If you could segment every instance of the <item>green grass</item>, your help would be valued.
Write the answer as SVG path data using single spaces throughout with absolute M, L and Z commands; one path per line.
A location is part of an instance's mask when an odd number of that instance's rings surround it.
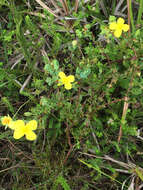
M 1 164 L 0 169 L 0 189 L 13 190 L 63 190 L 89 190 L 128 189 L 132 185 L 134 189 L 139 189 L 143 179 L 143 159 L 142 155 L 143 135 L 142 130 L 143 118 L 143 32 L 142 1 L 138 1 L 131 3 L 131 1 L 98 1 L 94 2 L 74 1 L 57 1 L 53 6 L 52 1 L 47 1 L 47 4 L 41 4 L 40 0 L 25 1 L 8 1 L 0 0 L 0 53 L 0 117 L 10 115 L 14 121 L 19 119 L 27 122 L 35 119 L 38 123 L 38 128 L 34 131 L 38 138 L 34 141 L 29 141 L 24 137 L 17 140 L 13 138 L 13 131 L 8 127 L 3 126 L 1 121 L 0 147 L 0 160 Z M 109 23 L 117 21 L 119 17 L 124 18 L 126 24 L 130 23 L 130 32 L 123 32 L 119 38 L 115 38 L 114 32 L 109 29 Z M 58 86 L 59 78 L 58 74 L 62 71 L 66 76 L 73 75 L 75 79 L 70 90 L 65 89 L 64 85 Z

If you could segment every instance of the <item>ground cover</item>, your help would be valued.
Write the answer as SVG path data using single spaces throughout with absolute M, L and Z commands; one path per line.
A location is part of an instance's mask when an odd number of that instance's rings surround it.
M 0 0 L 0 117 L 1 121 L 0 126 L 0 178 L 0 189 L 11 190 L 52 190 L 56 189 L 73 190 L 109 190 L 121 189 L 134 190 L 141 190 L 143 186 L 143 153 L 142 149 L 143 143 L 143 99 L 142 95 L 143 87 L 143 0 L 133 1 L 129 0 L 91 1 L 87 0 L 81 1 L 51 0 L 47 1 L 35 0 L 29 1 L 25 0 L 17 1 Z

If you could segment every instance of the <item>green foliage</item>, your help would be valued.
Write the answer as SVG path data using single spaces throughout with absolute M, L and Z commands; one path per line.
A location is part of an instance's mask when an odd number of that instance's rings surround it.
M 51 63 L 47 61 L 49 60 L 46 59 L 46 56 L 45 59 L 44 59 L 47 64 L 45 65 L 44 69 L 47 75 L 48 73 L 50 76 L 46 78 L 46 83 L 50 86 L 51 86 L 58 80 L 59 66 L 59 62 L 57 60 L 53 60 Z
M 52 190 L 56 190 L 59 183 L 60 185 L 61 183 L 61 187 L 62 186 L 64 190 L 71 190 L 71 189 L 66 180 L 62 175 L 59 175 L 56 180 L 54 186 L 53 185 Z
M 36 1 L 7 1 L 1 0 L 0 3 L 0 41 L 2 45 L 0 49 L 0 104 L 1 116 L 8 115 L 15 119 L 22 119 L 27 121 L 33 119 L 37 120 L 38 124 L 38 128 L 36 132 L 38 137 L 35 142 L 27 142 L 22 137 L 19 141 L 14 140 L 9 128 L 5 129 L 1 124 L 1 133 L 0 137 L 2 161 L 0 172 L 1 180 L 0 187 L 4 188 L 7 184 L 7 178 L 10 178 L 9 187 L 15 189 L 61 189 L 67 190 L 80 188 L 78 189 L 109 189 L 112 185 L 114 189 L 121 189 L 122 185 L 127 178 L 127 174 L 136 176 L 138 181 L 135 188 L 137 189 L 143 178 L 142 173 L 142 150 L 143 100 L 142 96 L 143 88 L 143 25 L 142 18 L 143 6 L 141 0 L 133 2 L 129 0 L 129 5 L 130 14 L 128 14 L 127 8 L 127 1 L 107 1 L 85 2 L 83 1 L 79 2 L 77 12 L 73 2 L 68 1 L 63 5 L 60 1 L 57 3 L 58 9 L 54 11 L 58 16 L 55 18 L 49 10 L 54 10 L 53 3 L 48 3 L 49 9 L 42 10 L 40 6 L 40 12 Z M 126 23 L 130 19 L 130 32 L 123 32 L 120 38 L 115 38 L 113 33 L 109 28 L 109 23 L 116 21 L 118 17 L 123 17 Z M 76 80 L 72 84 L 72 89 L 67 90 L 62 86 L 58 86 L 59 77 L 58 75 L 62 71 L 68 76 L 73 74 Z M 129 171 L 124 175 L 122 169 Z M 123 163 L 128 165 L 128 167 L 123 168 Z M 126 163 L 131 160 L 134 164 Z M 109 155 L 113 160 L 108 160 Z M 131 185 L 129 181 L 126 187 Z M 122 165 L 118 164 L 120 159 Z

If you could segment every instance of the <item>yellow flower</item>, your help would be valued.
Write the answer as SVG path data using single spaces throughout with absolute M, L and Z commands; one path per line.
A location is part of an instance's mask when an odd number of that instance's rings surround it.
M 1 118 L 2 125 L 4 125 L 9 126 L 12 121 L 12 118 L 9 116 L 5 116 Z
M 66 76 L 64 72 L 59 72 L 59 75 L 58 76 L 60 77 L 59 81 L 58 86 L 63 85 L 64 85 L 65 89 L 70 90 L 72 88 L 72 84 L 70 83 L 74 82 L 75 78 L 73 75 Z
M 109 28 L 110 30 L 114 30 L 114 36 L 118 38 L 121 36 L 122 32 L 122 31 L 127 32 L 129 29 L 129 25 L 128 24 L 124 24 L 124 22 L 125 22 L 123 18 L 118 18 L 117 22 L 114 22 L 110 23 Z
M 13 136 L 15 139 L 19 139 L 25 135 L 27 140 L 31 140 L 31 141 L 36 139 L 37 137 L 35 133 L 32 131 L 37 129 L 37 122 L 38 121 L 34 120 L 29 121 L 26 125 L 23 120 L 16 120 L 18 121 L 13 121 L 10 126 L 10 128 L 14 130 L 14 132 Z

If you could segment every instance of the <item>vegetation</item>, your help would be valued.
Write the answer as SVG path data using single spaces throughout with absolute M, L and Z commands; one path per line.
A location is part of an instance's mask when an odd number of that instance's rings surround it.
M 143 0 L 109 0 L 98 0 L 94 1 L 86 0 L 79 1 L 61 0 L 51 0 L 47 1 L 35 0 L 28 1 L 0 0 L 0 106 L 1 131 L 0 138 L 0 179 L 0 189 L 11 190 L 117 190 L 142 190 L 143 184 L 143 104 Z

